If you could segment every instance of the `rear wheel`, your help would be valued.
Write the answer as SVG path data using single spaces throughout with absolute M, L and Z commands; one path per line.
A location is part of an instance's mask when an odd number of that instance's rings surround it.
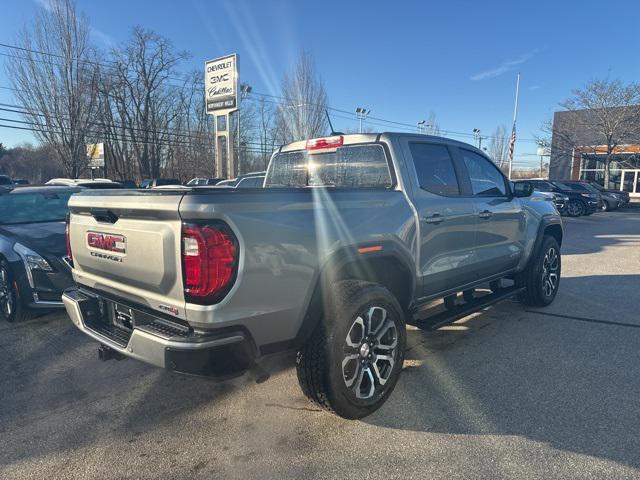
M 353 419 L 361 418 L 374 412 L 384 403 L 394 388 L 401 372 L 406 342 L 406 330 L 403 311 L 396 299 L 387 289 L 377 284 L 360 281 L 348 280 L 338 282 L 325 309 L 324 317 L 308 341 L 297 354 L 296 364 L 299 383 L 305 395 L 316 404 L 344 418 Z
M 561 276 L 561 260 L 560 249 L 555 238 L 550 236 L 544 236 L 540 250 L 531 258 L 528 266 L 519 276 L 517 280 L 518 284 L 527 288 L 520 298 L 525 304 L 533 306 L 546 306 L 553 302 L 558 290 Z
M 579 200 L 571 200 L 568 204 L 567 208 L 567 212 L 569 216 L 574 217 L 585 215 L 586 211 L 586 207 L 585 207 L 584 203 Z
M 606 212 L 610 210 L 611 208 L 608 203 L 607 201 L 603 201 L 601 208 L 601 211 Z

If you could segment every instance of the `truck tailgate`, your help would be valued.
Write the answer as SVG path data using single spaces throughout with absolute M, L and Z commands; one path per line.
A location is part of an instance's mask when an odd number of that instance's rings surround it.
M 70 214 L 69 234 L 74 266 L 74 278 L 81 285 L 109 293 L 155 310 L 162 310 L 184 319 L 184 298 L 181 261 L 181 223 L 179 207 L 184 191 L 107 191 L 85 192 L 72 196 L 69 202 Z

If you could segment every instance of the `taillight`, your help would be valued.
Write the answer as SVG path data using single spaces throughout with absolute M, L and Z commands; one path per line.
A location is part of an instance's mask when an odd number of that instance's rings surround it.
M 68 219 L 65 225 L 65 231 L 66 249 L 66 253 L 69 260 L 70 262 L 72 259 L 72 253 L 70 239 L 70 228 L 69 221 Z
M 234 279 L 236 274 L 238 255 L 237 243 L 233 234 L 228 228 L 221 225 L 206 225 L 184 224 L 182 230 L 182 257 L 184 288 L 186 300 L 196 303 L 206 303 L 218 301 L 226 294 Z
M 342 146 L 344 142 L 344 138 L 341 134 L 336 136 L 328 137 L 311 139 L 307 140 L 306 146 L 306 150 L 313 150 L 326 149 L 337 148 Z

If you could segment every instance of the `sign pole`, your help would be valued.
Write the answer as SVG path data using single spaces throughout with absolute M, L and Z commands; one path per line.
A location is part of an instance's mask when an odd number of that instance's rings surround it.
M 86 149 L 88 162 L 88 166 L 91 172 L 91 179 L 93 180 L 95 177 L 95 170 L 101 168 L 105 169 L 105 160 L 104 143 L 97 143 L 93 144 L 87 144 Z
M 237 53 L 205 62 L 205 90 L 206 112 L 215 116 L 216 154 L 216 177 L 234 178 L 237 174 L 239 159 L 239 144 L 238 152 L 234 154 L 233 139 L 234 135 L 231 134 L 231 113 L 238 111 L 238 57 Z M 240 130 L 238 113 L 238 140 Z

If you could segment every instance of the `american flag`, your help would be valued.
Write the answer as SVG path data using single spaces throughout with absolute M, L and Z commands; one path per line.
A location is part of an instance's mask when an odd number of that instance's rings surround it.
M 511 164 L 513 160 L 516 138 L 516 125 L 514 121 L 511 137 L 509 143 L 508 156 L 509 164 Z

